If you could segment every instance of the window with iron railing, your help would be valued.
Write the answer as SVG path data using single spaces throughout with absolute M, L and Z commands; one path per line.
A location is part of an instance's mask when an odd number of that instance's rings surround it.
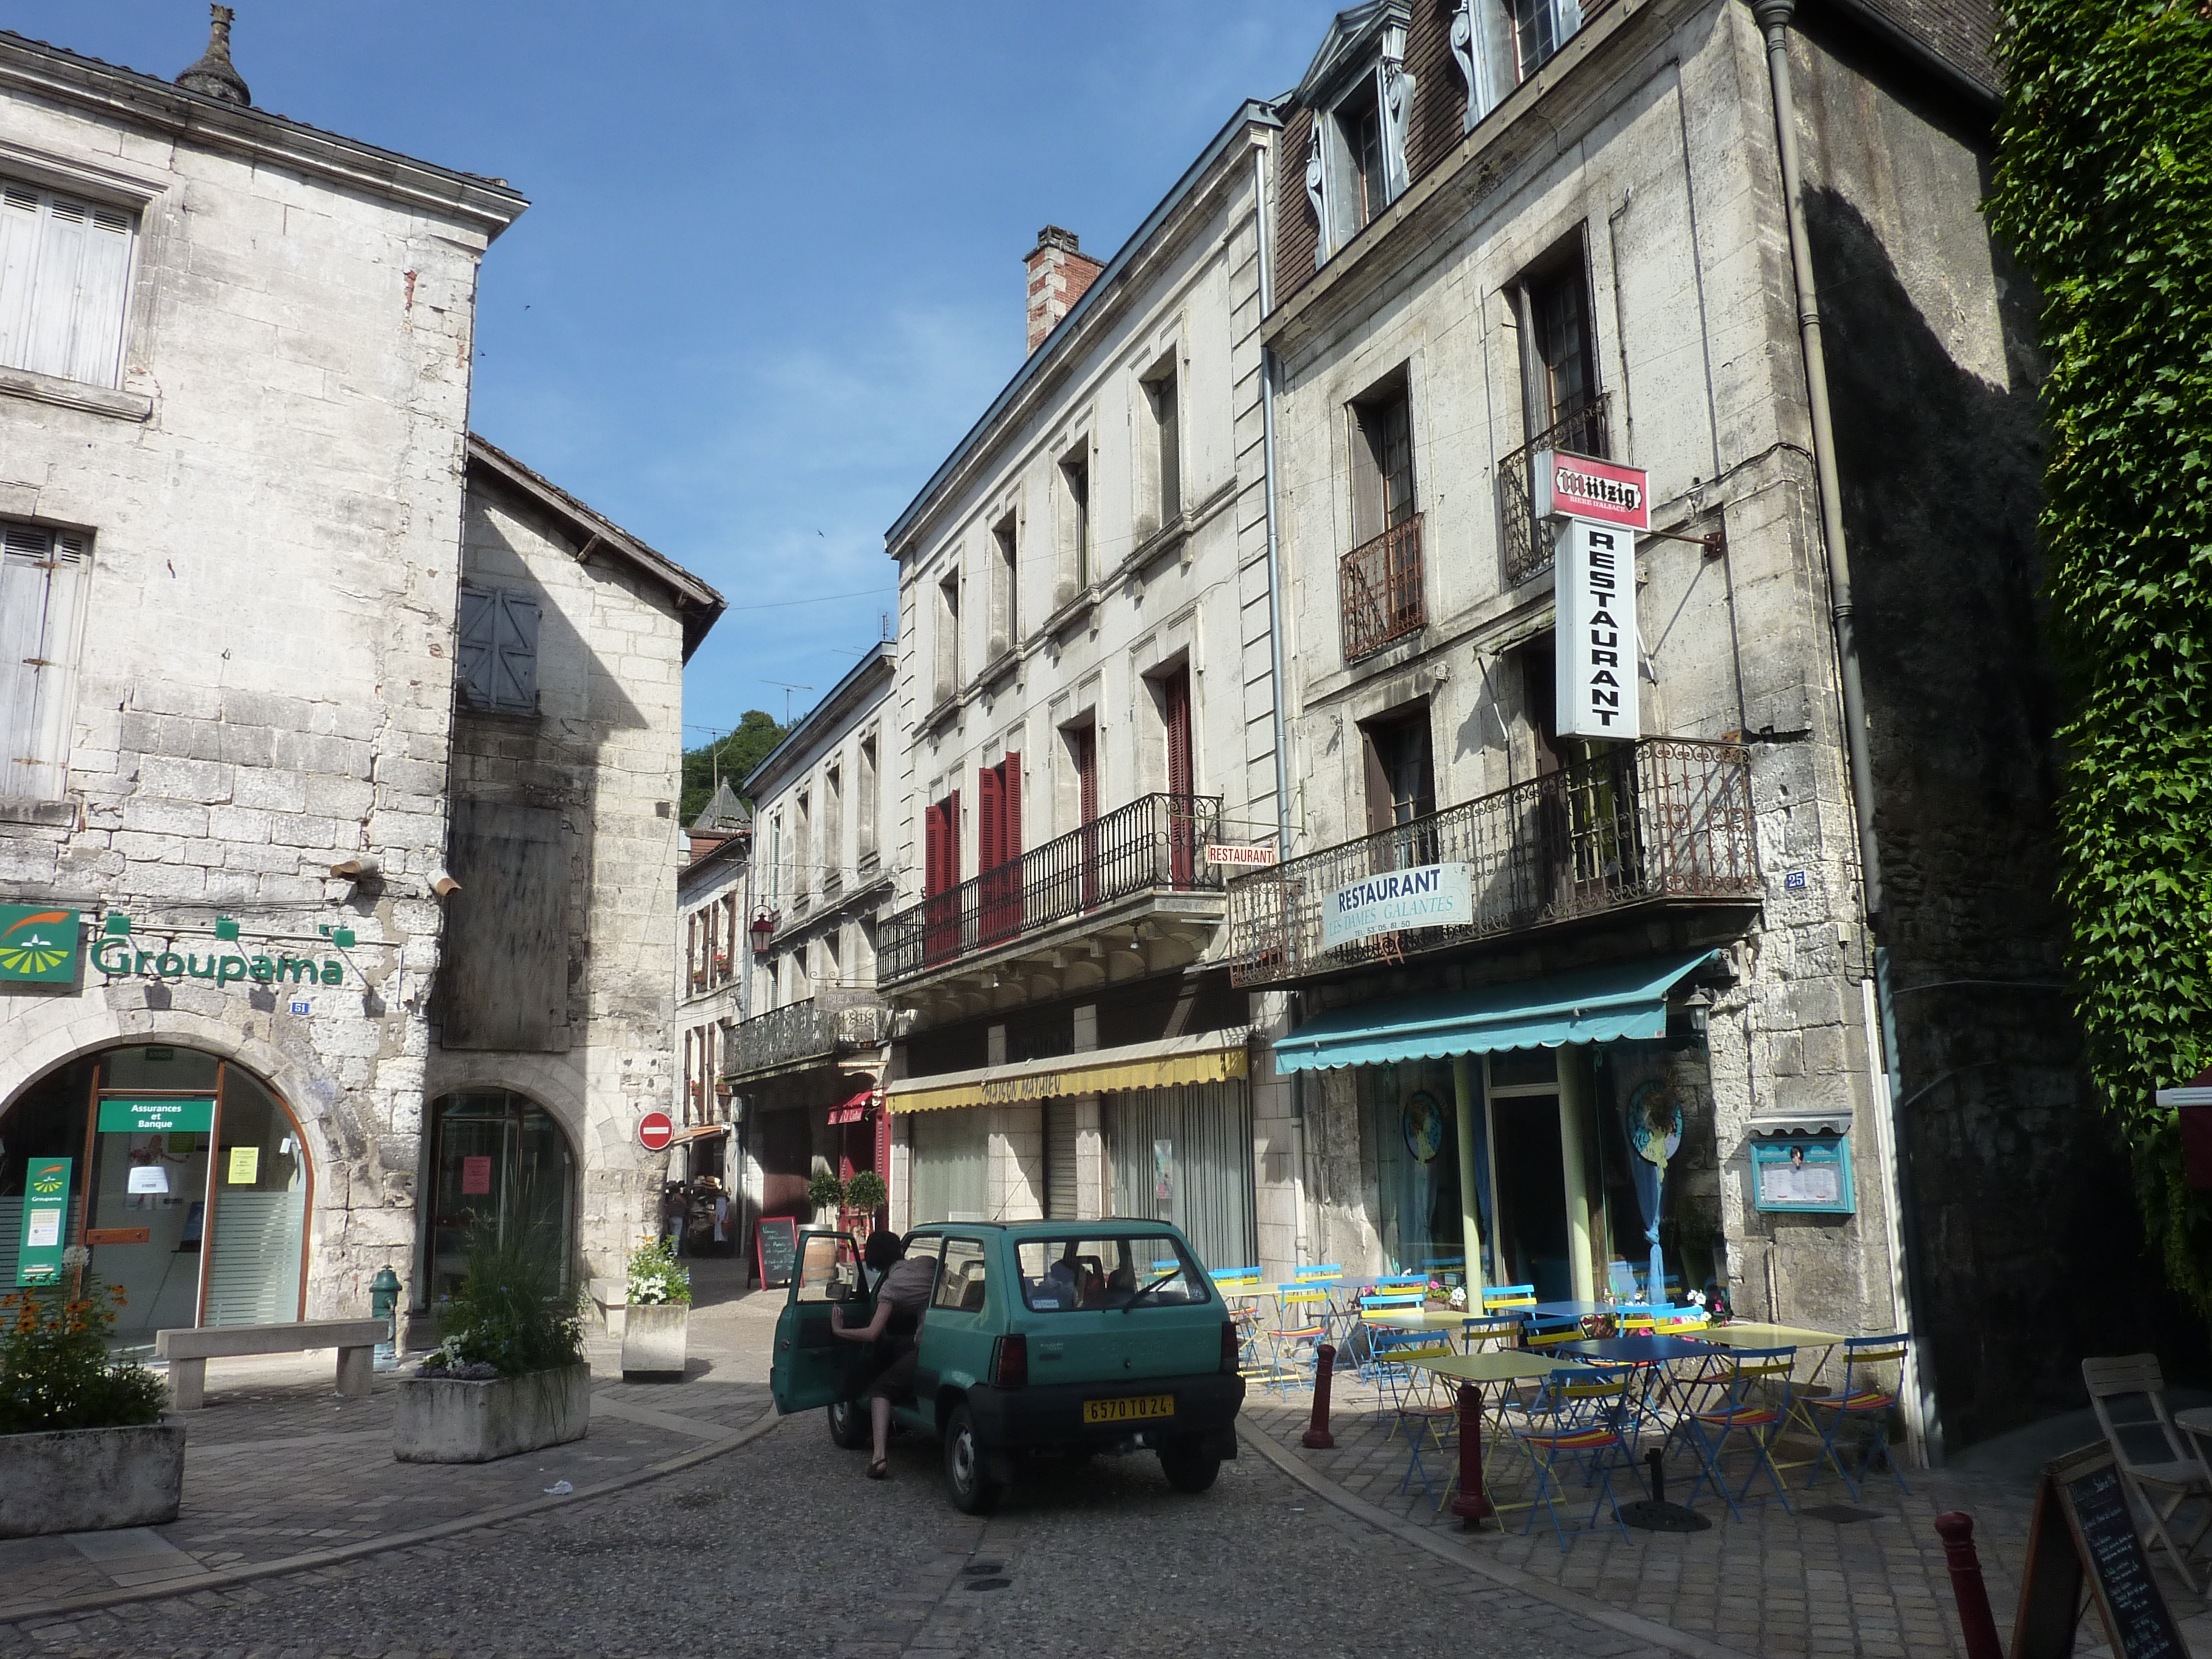
M 1510 587 L 1543 574 L 1553 564 L 1554 545 L 1547 526 L 1537 522 L 1533 509 L 1534 465 L 1538 453 L 1565 451 L 1604 458 L 1607 452 L 1607 415 L 1610 394 L 1601 392 L 1577 409 L 1538 433 L 1525 444 L 1500 459 L 1498 472 L 1501 494 L 1503 551 L 1505 584 Z

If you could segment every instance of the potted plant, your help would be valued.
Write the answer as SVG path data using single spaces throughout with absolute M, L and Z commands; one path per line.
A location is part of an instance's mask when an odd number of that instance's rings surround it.
M 501 1230 L 480 1219 L 471 1226 L 465 1243 L 464 1279 L 441 1310 L 441 1328 L 451 1334 L 411 1378 L 402 1379 L 394 1428 L 395 1458 L 415 1462 L 480 1462 L 584 1437 L 590 1412 L 590 1381 L 576 1297 L 562 1293 L 562 1261 L 540 1231 Z
M 888 1203 L 888 1187 L 881 1176 L 870 1169 L 856 1172 L 845 1185 L 844 1200 L 847 1206 L 848 1231 L 863 1232 L 872 1229 L 877 1217 Z
M 181 1418 L 163 1413 L 168 1399 L 162 1380 L 141 1364 L 109 1361 L 105 1338 L 125 1297 L 121 1286 L 82 1284 L 88 1254 L 74 1246 L 65 1255 L 71 1285 L 27 1286 L 0 1297 L 0 1538 L 145 1526 L 175 1520 L 180 1504 L 186 1435 Z
M 686 1359 L 688 1315 L 692 1297 L 689 1272 L 679 1264 L 664 1237 L 655 1237 L 634 1251 L 629 1259 L 627 1288 L 628 1310 L 622 1346 L 622 1365 L 625 1381 L 683 1380 Z
M 845 1203 L 846 1184 L 832 1171 L 825 1168 L 816 1172 L 810 1182 L 807 1198 L 814 1209 L 816 1225 L 829 1225 Z

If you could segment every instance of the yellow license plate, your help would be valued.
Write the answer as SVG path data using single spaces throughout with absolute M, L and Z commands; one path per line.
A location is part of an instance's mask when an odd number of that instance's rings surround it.
M 1171 1394 L 1113 1399 L 1085 1401 L 1083 1407 L 1084 1420 L 1091 1424 L 1110 1423 L 1129 1420 L 1173 1417 L 1175 1410 L 1175 1398 Z

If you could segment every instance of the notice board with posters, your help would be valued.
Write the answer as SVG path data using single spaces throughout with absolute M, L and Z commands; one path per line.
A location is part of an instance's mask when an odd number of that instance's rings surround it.
M 2011 1652 L 2012 1659 L 2066 1659 L 2074 1653 L 2085 1581 L 2113 1653 L 2124 1659 L 2186 1659 L 2190 1652 L 2155 1578 L 2131 1517 L 2125 1492 L 2109 1450 L 2100 1443 L 2047 1463 L 2038 1489 Z
M 756 1225 L 757 1265 L 761 1286 L 764 1289 L 787 1288 L 792 1282 L 796 1258 L 796 1222 L 790 1217 L 763 1218 Z

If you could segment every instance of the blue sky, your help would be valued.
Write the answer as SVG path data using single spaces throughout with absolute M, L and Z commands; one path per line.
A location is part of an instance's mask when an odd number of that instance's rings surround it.
M 686 721 L 727 729 L 747 707 L 808 706 L 859 658 L 896 602 L 882 532 L 1017 366 L 1023 353 L 1022 257 L 1044 222 L 1066 225 L 1103 258 L 1135 227 L 1245 96 L 1273 96 L 1295 84 L 1335 6 L 1307 0 L 1124 0 L 1088 7 L 1004 3 L 582 3 L 580 0 L 239 0 L 234 56 L 259 106 L 444 165 L 508 179 L 534 205 L 490 250 L 482 275 L 476 428 L 720 588 L 732 606 L 688 669 Z M 204 48 L 207 8 L 195 0 L 0 0 L 0 27 L 143 70 L 173 76 Z

